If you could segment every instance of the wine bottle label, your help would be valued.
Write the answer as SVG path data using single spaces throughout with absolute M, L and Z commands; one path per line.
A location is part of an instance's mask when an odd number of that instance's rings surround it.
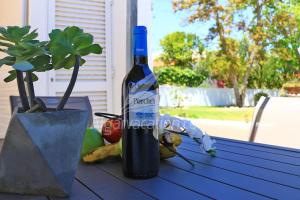
M 158 101 L 159 101 L 157 92 L 155 90 L 153 91 L 141 91 L 134 93 L 129 93 L 129 126 L 134 127 L 150 127 L 157 126 L 158 122 Z

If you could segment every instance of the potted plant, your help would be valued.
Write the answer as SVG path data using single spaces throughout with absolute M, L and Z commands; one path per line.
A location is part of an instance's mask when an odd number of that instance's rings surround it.
M 86 61 L 81 57 L 92 53 L 101 55 L 102 49 L 98 44 L 93 44 L 93 36 L 76 27 L 68 27 L 63 30 L 54 29 L 49 35 L 50 40 L 41 42 L 35 38 L 39 37 L 36 30 L 30 31 L 30 26 L 22 27 L 11 26 L 6 28 L 0 27 L 0 51 L 4 52 L 7 56 L 0 60 L 0 67 L 5 64 L 13 67 L 4 81 L 9 82 L 16 79 L 22 106 L 21 108 L 16 108 L 11 118 L 10 122 L 0 155 L 0 192 L 43 195 L 54 196 L 66 196 L 70 193 L 76 170 L 79 159 L 82 142 L 88 119 L 88 112 L 77 110 L 66 110 L 64 107 L 73 90 L 78 75 L 79 67 L 83 65 Z M 45 72 L 50 70 L 67 69 L 74 67 L 70 82 L 56 109 L 48 109 L 45 105 L 43 101 L 35 96 L 33 82 L 38 79 L 34 72 Z

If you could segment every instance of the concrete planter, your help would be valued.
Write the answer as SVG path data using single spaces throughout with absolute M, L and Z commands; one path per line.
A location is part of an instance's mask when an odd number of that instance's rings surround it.
M 87 111 L 73 110 L 58 111 L 39 113 L 14 113 L 11 119 L 4 142 L 0 155 L 0 192 L 24 194 L 41 195 L 65 197 L 69 194 L 71 190 L 80 156 L 80 152 L 84 135 L 88 120 L 88 115 Z

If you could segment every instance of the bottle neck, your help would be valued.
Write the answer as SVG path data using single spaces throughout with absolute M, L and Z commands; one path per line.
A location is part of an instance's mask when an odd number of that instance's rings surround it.
M 148 64 L 148 59 L 147 42 L 147 33 L 145 32 L 138 32 L 134 34 L 134 44 L 133 49 L 134 61 L 134 65 L 143 65 Z
M 134 66 L 143 65 L 147 65 L 148 63 L 148 57 L 146 56 L 135 55 L 134 58 Z

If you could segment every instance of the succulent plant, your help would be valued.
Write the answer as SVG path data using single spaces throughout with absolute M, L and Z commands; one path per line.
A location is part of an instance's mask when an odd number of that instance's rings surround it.
M 63 109 L 73 90 L 78 75 L 79 67 L 83 65 L 85 61 L 82 57 L 92 53 L 97 54 L 101 54 L 102 50 L 101 46 L 93 43 L 93 36 L 79 28 L 74 26 L 65 28 L 64 30 L 54 29 L 49 35 L 49 41 L 40 41 L 36 39 L 38 36 L 37 30 L 30 31 L 30 26 L 21 27 L 15 26 L 8 26 L 7 28 L 0 27 L 0 50 L 7 56 L 1 59 L 0 60 L 0 67 L 7 65 L 13 68 L 9 71 L 9 75 L 3 80 L 7 82 L 17 79 L 19 94 L 21 99 L 23 112 L 34 112 L 38 110 L 36 104 L 42 100 L 36 99 L 34 91 L 33 82 L 38 80 L 38 78 L 35 74 L 35 72 L 45 72 L 50 70 L 67 69 L 71 69 L 73 66 L 73 73 L 68 87 L 57 108 L 57 110 Z M 28 100 L 24 82 L 24 80 L 27 84 L 27 88 L 29 95 L 29 102 Z M 22 75 L 25 71 L 26 76 Z

